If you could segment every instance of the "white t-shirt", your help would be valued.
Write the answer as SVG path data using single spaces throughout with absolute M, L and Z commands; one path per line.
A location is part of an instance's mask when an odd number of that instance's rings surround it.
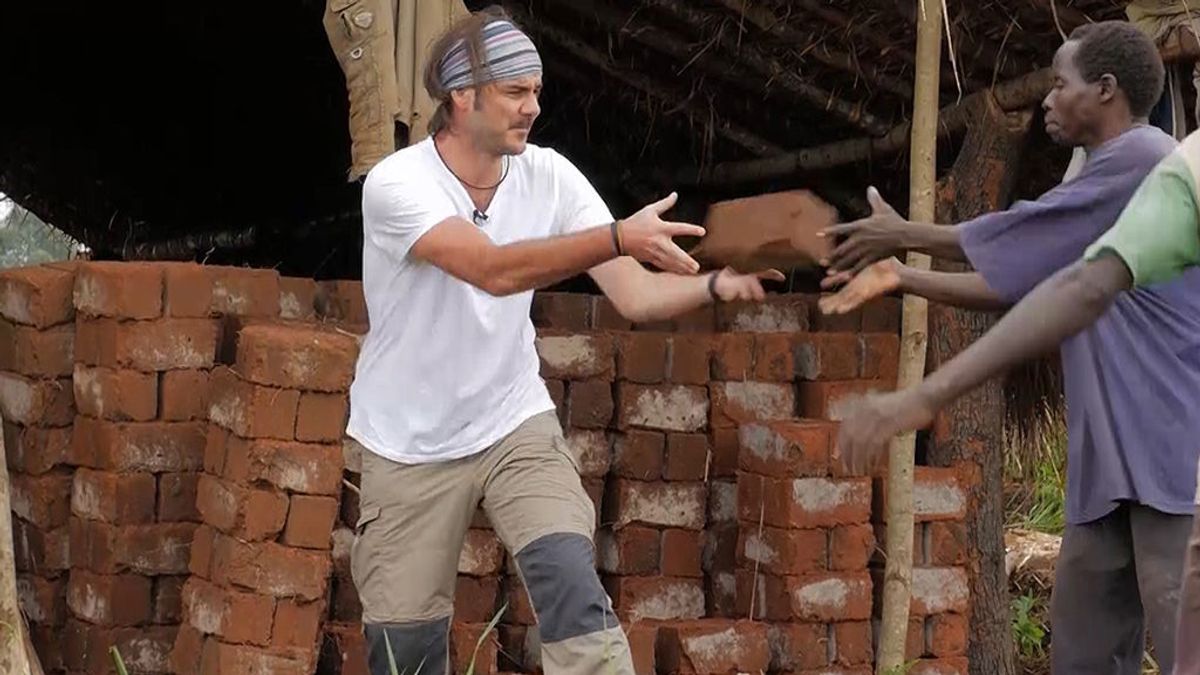
M 466 190 L 442 162 L 430 138 L 388 156 L 370 171 L 363 187 L 363 285 L 371 328 L 363 343 L 350 396 L 348 434 L 372 452 L 401 463 L 422 463 L 455 459 L 483 451 L 532 416 L 555 407 L 541 378 L 530 312 L 533 291 L 498 298 L 407 254 L 415 242 L 437 223 L 457 214 L 471 223 L 474 207 Z M 497 245 L 563 234 L 611 222 L 611 214 L 599 195 L 577 168 L 555 150 L 529 145 L 520 156 L 511 156 L 509 169 L 479 226 Z

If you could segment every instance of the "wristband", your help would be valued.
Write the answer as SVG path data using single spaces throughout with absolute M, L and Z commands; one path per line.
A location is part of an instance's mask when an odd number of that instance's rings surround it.
M 618 257 L 624 255 L 623 248 L 620 235 L 619 220 L 614 220 L 610 226 L 613 242 Z
M 716 292 L 715 287 L 716 281 L 720 273 L 720 269 L 710 274 L 707 286 L 710 295 L 714 302 L 720 302 L 720 299 Z

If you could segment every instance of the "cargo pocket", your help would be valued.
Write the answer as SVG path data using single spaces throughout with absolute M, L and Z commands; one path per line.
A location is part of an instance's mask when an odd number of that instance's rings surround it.
M 395 89 L 385 86 L 384 71 L 387 65 L 380 63 L 380 50 L 390 49 L 387 39 L 390 30 L 384 23 L 387 18 L 375 12 L 375 3 L 368 0 L 328 0 L 324 23 L 328 41 L 344 73 L 349 104 L 349 125 L 354 168 L 354 173 L 363 173 L 374 163 L 391 152 L 392 120 L 387 112 L 389 103 L 385 94 Z
M 368 531 L 368 526 L 379 518 L 381 514 L 381 507 L 374 505 L 362 508 L 354 528 L 354 538 L 351 544 L 351 576 L 357 587 L 361 588 L 365 570 L 370 569 L 370 558 L 374 549 L 366 535 Z

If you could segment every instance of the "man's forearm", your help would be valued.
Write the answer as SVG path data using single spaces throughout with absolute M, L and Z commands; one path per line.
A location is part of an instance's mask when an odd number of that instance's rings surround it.
M 483 264 L 489 278 L 481 280 L 482 287 L 495 295 L 509 295 L 547 286 L 575 276 L 617 256 L 610 228 L 603 226 L 555 237 L 520 241 L 492 248 Z
M 974 272 L 964 273 L 951 273 L 921 270 L 901 265 L 899 271 L 902 292 L 924 297 L 931 301 L 968 309 L 988 311 L 1007 308 L 1008 304 L 989 287 L 980 274 Z
M 635 322 L 650 322 L 668 319 L 698 308 L 712 302 L 712 297 L 708 289 L 709 275 L 687 276 L 660 272 L 652 273 L 648 271 L 639 283 L 641 289 L 636 293 L 629 311 Z
M 1131 275 L 1121 260 L 1111 255 L 1095 261 L 1066 268 L 1036 287 L 985 335 L 918 385 L 919 393 L 936 411 L 1006 369 L 1048 351 L 1093 323 L 1107 310 L 1117 295 L 1132 285 Z
M 908 221 L 902 238 L 905 249 L 921 252 L 942 259 L 966 262 L 967 258 L 960 243 L 958 227 Z

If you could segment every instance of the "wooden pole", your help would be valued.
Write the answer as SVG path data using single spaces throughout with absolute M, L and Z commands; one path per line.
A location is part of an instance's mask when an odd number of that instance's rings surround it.
M 914 520 L 913 487 L 915 432 L 908 432 L 894 438 L 890 445 L 887 484 L 886 553 L 880 647 L 876 667 L 879 675 L 889 675 L 903 671 L 911 595 Z M 909 220 L 932 223 L 935 217 L 936 157 L 942 16 L 942 0 L 917 0 L 917 38 L 913 120 L 911 139 Z M 915 385 L 924 375 L 927 338 L 927 301 L 907 294 L 903 301 L 898 388 L 903 389 Z M 909 252 L 905 264 L 915 268 L 929 270 L 931 261 L 928 255 Z
M 13 542 L 12 517 L 10 507 L 10 488 L 3 436 L 0 432 L 0 672 L 15 675 L 32 675 L 34 672 L 28 649 L 28 631 L 19 605 L 16 584 L 15 556 Z M 4 424 L 0 418 L 0 428 Z

